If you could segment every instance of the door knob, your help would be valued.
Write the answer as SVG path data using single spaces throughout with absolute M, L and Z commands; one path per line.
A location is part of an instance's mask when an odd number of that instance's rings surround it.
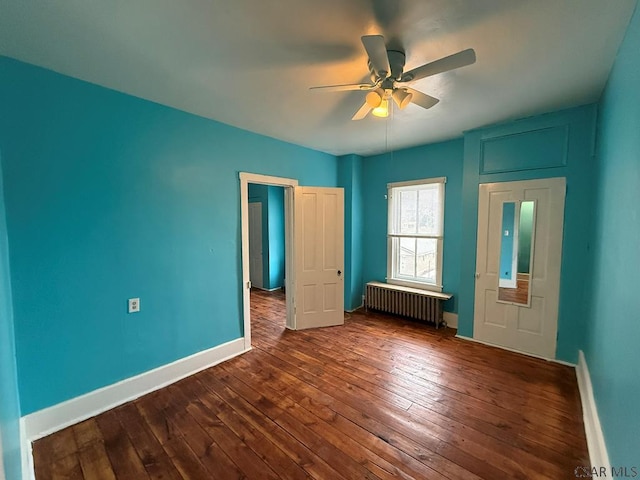
M 339 276 L 342 274 L 341 270 L 338 270 L 337 273 L 338 277 Z

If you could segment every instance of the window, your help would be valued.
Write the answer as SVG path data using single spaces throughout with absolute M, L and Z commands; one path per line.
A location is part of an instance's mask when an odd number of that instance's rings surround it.
M 387 279 L 388 283 L 410 286 L 432 290 L 442 291 L 442 262 L 443 240 L 444 198 L 445 177 L 388 184 L 388 203 L 389 207 L 388 224 L 388 264 Z

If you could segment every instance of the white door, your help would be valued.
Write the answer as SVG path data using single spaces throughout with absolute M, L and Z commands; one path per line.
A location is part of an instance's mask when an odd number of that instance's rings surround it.
M 344 323 L 344 193 L 342 188 L 295 187 L 294 196 L 294 244 L 295 304 L 295 329 L 340 325 Z
M 549 359 L 555 358 L 559 296 L 560 271 L 562 248 L 565 189 L 565 178 L 554 178 L 528 181 L 481 184 L 479 192 L 477 254 L 474 321 L 474 338 L 481 341 Z M 535 206 L 529 276 L 530 300 L 528 306 L 506 301 L 498 301 L 500 252 L 503 230 L 503 206 L 505 202 L 532 202 Z
M 252 286 L 259 288 L 263 288 L 263 261 L 262 238 L 262 202 L 249 203 L 249 247 L 250 279 Z

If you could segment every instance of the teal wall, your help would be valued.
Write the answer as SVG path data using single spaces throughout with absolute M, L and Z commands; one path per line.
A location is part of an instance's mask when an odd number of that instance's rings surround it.
M 591 253 L 591 229 L 593 204 L 593 182 L 596 105 L 587 105 L 472 131 L 465 134 L 464 157 L 464 176 L 462 194 L 462 239 L 460 248 L 459 323 L 458 334 L 472 338 L 473 328 L 478 198 L 479 183 L 511 181 L 565 176 L 567 182 L 560 289 L 557 354 L 558 359 L 576 363 L 579 348 L 584 344 L 585 319 L 587 315 L 588 286 L 583 280 L 588 273 L 587 260 Z
M 364 292 L 363 273 L 363 217 L 365 213 L 363 206 L 363 187 L 362 183 L 363 167 L 363 158 L 357 155 L 347 155 L 338 158 L 338 185 L 344 188 L 345 206 L 345 260 L 344 271 L 345 293 L 345 310 L 351 311 L 356 309 L 362 305 L 362 296 Z
M 363 158 L 363 195 L 364 217 L 362 246 L 363 252 L 363 279 L 365 283 L 369 281 L 385 281 L 387 269 L 387 183 L 438 177 L 446 177 L 443 257 L 443 291 L 455 295 L 452 299 L 445 303 L 444 310 L 456 313 L 458 306 L 458 295 L 460 267 L 461 230 L 463 162 L 463 139 L 451 141 L 396 151 L 392 153 Z
M 269 289 L 274 289 L 284 287 L 285 267 L 285 233 L 284 210 L 284 187 L 272 186 L 268 186 L 268 226 L 269 258 L 268 262 L 269 268 Z
M 518 273 L 529 273 L 531 257 L 531 244 L 533 231 L 534 209 L 534 202 L 521 202 L 519 227 L 518 248 Z
M 640 298 L 638 291 L 640 282 L 640 84 L 640 10 L 636 9 L 619 52 L 600 104 L 597 159 L 597 173 L 593 259 L 591 300 L 587 309 L 585 354 L 590 373 L 599 414 L 611 462 L 615 466 L 638 467 L 640 462 L 640 410 L 637 405 L 640 394 Z
M 262 219 L 263 283 L 262 288 L 269 290 L 280 288 L 284 286 L 285 264 L 285 234 L 284 211 L 284 187 L 255 184 L 249 184 L 248 192 L 249 202 L 258 202 L 262 204 Z
M 2 448 L 0 453 L 3 457 L 0 463 L 4 464 L 6 480 L 19 480 L 21 476 L 21 460 L 19 422 L 20 414 L 14 338 L 14 324 L 11 298 L 10 273 L 8 251 L 8 240 L 6 222 L 2 168 L 0 164 L 0 432 Z
M 499 278 L 501 279 L 512 280 L 514 272 L 512 271 L 513 261 L 514 236 L 515 218 L 515 203 L 513 202 L 503 203 L 502 222 L 502 230 L 500 250 L 500 267 Z M 504 233 L 508 231 L 508 235 Z
M 337 161 L 335 157 L 251 133 L 5 58 L 0 56 L 0 147 L 5 184 L 5 202 L 9 237 L 18 379 L 22 415 L 32 412 L 242 336 L 239 171 L 299 179 L 301 185 L 337 186 Z M 141 297 L 141 313 L 126 314 L 126 299 Z

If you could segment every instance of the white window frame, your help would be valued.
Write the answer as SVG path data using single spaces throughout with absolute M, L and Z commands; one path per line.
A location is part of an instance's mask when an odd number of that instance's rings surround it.
M 442 292 L 443 253 L 444 233 L 444 210 L 446 177 L 422 179 L 402 182 L 387 183 L 388 214 L 387 237 L 387 283 L 417 288 L 434 291 Z M 400 187 L 419 186 L 431 184 L 442 184 L 440 189 L 441 223 L 441 235 L 437 236 L 416 233 L 415 235 L 401 234 L 392 233 L 394 215 L 393 189 Z M 393 239 L 403 237 L 437 239 L 437 253 L 436 284 L 407 279 L 394 277 L 393 266 L 394 268 Z

